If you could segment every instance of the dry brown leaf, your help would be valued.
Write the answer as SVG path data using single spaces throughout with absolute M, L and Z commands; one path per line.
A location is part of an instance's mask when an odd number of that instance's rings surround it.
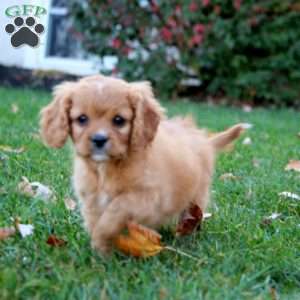
M 19 110 L 19 106 L 16 104 L 14 102 L 11 106 L 11 110 L 14 114 L 18 113 Z
M 45 201 L 54 200 L 55 200 L 55 198 L 54 194 L 50 188 L 38 182 L 31 182 L 24 176 L 23 175 L 22 180 L 18 185 L 18 188 L 19 192 L 29 197 L 40 198 Z
M 146 257 L 153 256 L 161 252 L 164 248 L 161 243 L 161 237 L 158 233 L 153 230 L 132 222 L 128 223 L 128 236 L 123 235 L 119 235 L 115 240 L 115 244 L 119 250 L 128 255 L 131 255 L 137 257 Z
M 130 255 L 136 257 L 148 257 L 153 256 L 159 254 L 163 250 L 168 250 L 189 258 L 197 261 L 198 263 L 202 261 L 195 257 L 191 255 L 180 250 L 174 248 L 170 246 L 166 246 L 162 245 L 161 240 L 161 235 L 153 230 L 133 222 L 127 223 L 128 231 L 128 235 L 119 235 L 114 241 L 115 245 L 119 250 L 125 254 Z
M 68 197 L 64 199 L 64 203 L 66 208 L 71 211 L 75 210 L 77 206 L 77 204 L 72 198 Z
M 60 238 L 59 238 L 53 234 L 51 234 L 48 238 L 46 242 L 49 245 L 55 247 L 60 247 L 66 245 L 67 243 L 66 241 Z
M 7 227 L 5 228 L 0 228 L 0 240 L 4 240 L 14 235 L 15 235 L 16 231 L 17 230 L 13 227 Z
M 198 205 L 194 204 L 189 208 L 189 209 L 183 212 L 180 219 L 176 229 L 176 235 L 179 236 L 187 235 L 192 233 L 201 223 L 203 219 L 203 214 L 201 209 Z
M 236 176 L 232 173 L 225 173 L 223 174 L 219 177 L 219 179 L 224 181 L 227 180 L 237 180 L 240 178 Z
M 25 148 L 23 147 L 17 148 L 13 148 L 9 146 L 5 145 L 0 145 L 0 151 L 3 151 L 8 153 L 12 153 L 19 154 L 25 151 Z
M 266 226 L 272 224 L 273 221 L 281 217 L 283 215 L 280 213 L 272 213 L 271 215 L 263 218 L 261 222 L 261 225 Z
M 287 171 L 292 170 L 299 172 L 300 172 L 300 161 L 298 160 L 290 160 L 288 164 L 285 166 L 285 170 Z

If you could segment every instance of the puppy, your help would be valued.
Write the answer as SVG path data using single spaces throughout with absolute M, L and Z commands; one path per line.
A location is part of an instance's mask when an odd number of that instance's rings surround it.
M 163 109 L 154 97 L 150 84 L 146 82 L 129 83 L 119 79 L 99 75 L 84 78 L 76 82 L 67 82 L 59 85 L 55 88 L 53 101 L 41 111 L 41 133 L 44 140 L 49 146 L 56 148 L 63 147 L 69 135 L 73 143 L 75 155 L 73 180 L 75 192 L 82 202 L 82 213 L 86 227 L 91 237 L 93 247 L 106 254 L 111 248 L 114 239 L 130 220 L 151 227 L 157 227 L 167 222 L 171 217 L 178 216 L 195 203 L 204 211 L 208 204 L 210 183 L 212 177 L 215 153 L 239 136 L 243 129 L 243 125 L 239 124 L 221 133 L 209 138 L 204 131 L 198 129 L 192 120 L 187 118 L 166 119 Z

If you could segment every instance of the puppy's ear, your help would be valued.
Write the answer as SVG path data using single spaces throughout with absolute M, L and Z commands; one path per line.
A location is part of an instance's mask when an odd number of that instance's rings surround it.
M 65 143 L 67 139 L 70 132 L 69 115 L 72 103 L 71 102 L 71 93 L 75 83 L 70 82 L 66 82 L 57 86 L 56 86 L 53 93 L 54 97 L 53 101 L 41 111 L 41 118 L 40 123 L 41 131 L 41 135 L 46 144 L 47 144 L 51 147 L 58 148 L 62 147 Z
M 139 82 L 135 83 L 130 83 L 130 99 L 134 110 L 134 114 L 133 125 L 131 133 L 131 148 L 134 152 L 139 149 L 144 148 L 151 143 L 154 138 L 160 121 L 164 116 L 164 110 L 157 101 L 154 97 L 153 92 L 151 86 L 149 82 Z

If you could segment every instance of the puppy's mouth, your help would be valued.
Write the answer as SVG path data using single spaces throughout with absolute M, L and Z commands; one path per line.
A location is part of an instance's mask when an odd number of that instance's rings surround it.
M 94 161 L 99 162 L 107 161 L 109 158 L 107 154 L 103 152 L 104 153 L 100 152 L 98 153 L 97 151 L 97 153 L 93 153 L 91 157 Z
M 107 161 L 110 157 L 108 153 L 108 145 L 105 145 L 104 147 L 100 149 L 96 147 L 92 147 L 91 157 L 94 161 L 99 162 Z

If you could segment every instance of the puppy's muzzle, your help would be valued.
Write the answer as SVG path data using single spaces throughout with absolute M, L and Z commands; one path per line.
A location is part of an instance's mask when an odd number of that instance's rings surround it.
M 106 134 L 102 134 L 96 133 L 98 134 L 94 134 L 91 138 L 91 141 L 94 149 L 98 150 L 102 150 L 106 144 L 108 140 L 109 140 L 107 135 Z

